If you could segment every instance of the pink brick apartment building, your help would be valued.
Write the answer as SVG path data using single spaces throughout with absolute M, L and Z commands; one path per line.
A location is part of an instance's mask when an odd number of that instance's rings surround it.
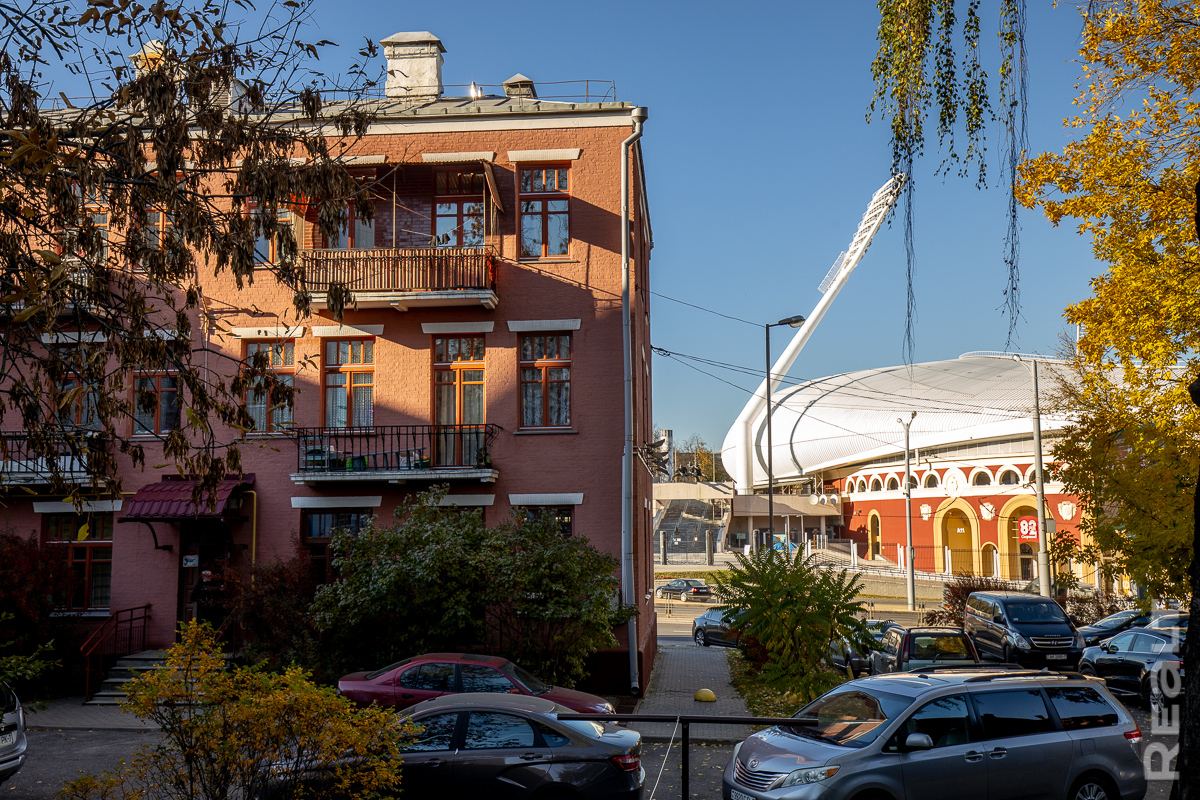
M 643 110 L 608 97 L 563 101 L 539 99 L 534 82 L 518 74 L 493 96 L 443 97 L 441 42 L 429 33 L 404 33 L 383 41 L 391 75 L 376 119 L 348 159 L 348 168 L 373 186 L 374 222 L 354 218 L 338 240 L 322 240 L 307 207 L 298 203 L 292 215 L 316 311 L 306 320 L 289 315 L 291 296 L 268 279 L 238 291 L 229 277 L 200 279 L 212 324 L 194 326 L 196 341 L 238 359 L 266 349 L 280 374 L 290 375 L 297 393 L 292 408 L 251 407 L 257 423 L 244 448 L 244 475 L 227 481 L 215 510 L 197 513 L 190 501 L 191 484 L 166 469 L 124 470 L 125 498 L 90 502 L 82 516 L 59 498 L 10 494 L 3 524 L 40 538 L 45 547 L 69 547 L 83 583 L 69 608 L 100 620 L 119 610 L 150 604 L 147 646 L 171 644 L 178 623 L 195 615 L 190 593 L 202 569 L 224 563 L 236 569 L 292 556 L 297 536 L 321 570 L 332 528 L 355 528 L 374 515 L 386 521 L 405 498 L 436 484 L 449 484 L 448 504 L 482 508 L 486 524 L 500 524 L 516 506 L 545 508 L 602 550 L 622 556 L 623 449 L 622 168 L 628 179 L 633 440 L 637 446 L 650 438 L 649 287 L 650 226 L 640 143 L 623 148 Z M 651 594 L 650 476 L 636 459 L 632 473 L 632 586 L 627 589 L 640 611 L 636 645 L 643 686 L 657 650 Z M 134 433 L 146 435 L 148 466 L 159 463 L 153 438 L 178 426 L 177 382 L 167 374 L 142 377 L 161 397 L 159 410 L 131 421 Z M 622 626 L 617 650 L 599 655 L 592 668 L 597 683 L 629 688 L 629 641 Z M 339 323 L 327 310 L 325 288 L 331 280 L 350 284 L 355 302 Z M 262 241 L 258 258 L 272 260 L 272 242 Z M 87 538 L 75 541 L 86 520 Z

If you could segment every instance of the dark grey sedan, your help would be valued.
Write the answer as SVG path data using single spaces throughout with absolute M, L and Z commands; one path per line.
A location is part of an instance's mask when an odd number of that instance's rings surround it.
M 696 579 L 675 579 L 656 589 L 656 597 L 663 599 L 679 599 L 683 601 L 693 601 L 706 602 L 711 598 L 711 589 L 704 581 Z
M 519 695 L 468 693 L 443 696 L 416 704 L 402 712 L 421 728 L 417 739 L 403 748 L 400 787 L 401 797 L 473 797 L 512 800 L 535 797 L 607 798 L 642 799 L 645 774 L 640 763 L 640 733 L 611 723 L 558 720 L 558 715 L 578 713 L 542 698 Z M 260 795 L 261 800 L 284 798 L 282 783 L 276 782 Z M 310 796 L 320 796 L 319 781 L 305 776 Z M 286 774 L 289 765 L 275 765 L 270 769 L 273 775 Z
M 693 619 L 692 637 L 698 646 L 708 646 L 712 645 L 734 647 L 739 644 L 739 637 L 731 628 L 726 616 L 728 608 L 720 607 L 709 610 Z

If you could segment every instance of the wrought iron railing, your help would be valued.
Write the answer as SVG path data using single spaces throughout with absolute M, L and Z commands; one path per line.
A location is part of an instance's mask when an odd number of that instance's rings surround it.
M 494 252 L 489 248 L 437 248 L 415 249 L 393 248 L 365 249 L 320 249 L 303 251 L 300 258 L 310 292 L 324 293 L 331 283 L 342 284 L 354 292 L 405 291 L 488 290 L 494 289 Z
M 485 468 L 491 468 L 491 445 L 500 428 L 492 424 L 473 425 L 410 425 L 363 428 L 295 428 L 293 434 L 297 443 L 297 473 L 360 472 L 385 472 Z
M 90 700 L 103 666 L 102 661 L 105 656 L 123 656 L 145 650 L 146 629 L 150 616 L 150 603 L 140 606 L 117 610 L 108 617 L 81 646 L 81 652 L 85 665 L 85 697 Z
M 58 439 L 53 442 L 53 456 L 37 452 L 26 433 L 0 433 L 0 481 L 26 483 L 48 481 L 55 472 L 64 479 L 77 478 L 87 475 L 92 454 L 102 450 L 106 445 L 106 440 L 100 433 L 80 428 L 76 440 Z

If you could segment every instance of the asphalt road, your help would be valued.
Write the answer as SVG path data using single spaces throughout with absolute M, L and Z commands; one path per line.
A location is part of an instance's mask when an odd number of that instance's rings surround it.
M 128 758 L 139 746 L 156 744 L 160 738 L 158 732 L 128 731 L 47 731 L 36 730 L 27 732 L 29 757 L 19 773 L 0 786 L 0 800 L 35 798 L 50 799 L 68 782 L 88 772 L 96 773 L 115 768 L 121 758 Z

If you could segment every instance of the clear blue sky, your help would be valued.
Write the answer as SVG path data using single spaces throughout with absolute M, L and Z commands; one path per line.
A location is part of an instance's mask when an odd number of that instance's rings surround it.
M 652 291 L 759 323 L 810 312 L 820 297 L 816 288 L 839 252 L 847 247 L 871 194 L 888 179 L 890 158 L 886 124 L 863 119 L 873 90 L 869 69 L 876 47 L 877 11 L 870 0 L 782 2 L 528 2 L 382 3 L 363 0 L 318 0 L 310 39 L 334 39 L 343 53 L 322 55 L 322 64 L 332 73 L 348 62 L 365 36 L 377 40 L 398 31 L 430 30 L 445 44 L 445 84 L 496 84 L 518 71 L 538 81 L 598 78 L 615 80 L 619 98 L 650 108 L 643 142 L 655 240 L 652 262 Z M 1008 322 L 999 309 L 1006 275 L 1002 257 L 1005 197 L 1001 186 L 978 192 L 972 180 L 932 175 L 939 160 L 934 141 L 916 173 L 916 361 L 952 358 L 967 350 L 1004 348 Z M 795 377 L 815 377 L 901 363 L 905 316 L 905 265 L 901 228 L 885 227 L 793 367 Z M 1062 308 L 1089 295 L 1088 280 L 1102 270 L 1072 226 L 1055 229 L 1034 212 L 1022 212 L 1022 319 L 1013 350 L 1052 353 L 1067 330 Z M 1076 2 L 1029 2 L 1030 145 L 1034 152 L 1062 148 L 1078 71 L 1074 59 L 1081 25 Z M 654 422 L 683 436 L 696 432 L 718 447 L 748 394 L 663 357 L 654 358 Z M 653 342 L 657 347 L 762 369 L 763 330 L 655 297 L 652 307 Z M 997 71 L 995 3 L 985 2 L 982 53 L 993 85 Z M 989 175 L 999 179 L 1000 129 L 994 122 L 988 129 Z M 750 376 L 717 372 L 748 391 L 758 385 Z M 777 353 L 787 334 L 776 332 Z

